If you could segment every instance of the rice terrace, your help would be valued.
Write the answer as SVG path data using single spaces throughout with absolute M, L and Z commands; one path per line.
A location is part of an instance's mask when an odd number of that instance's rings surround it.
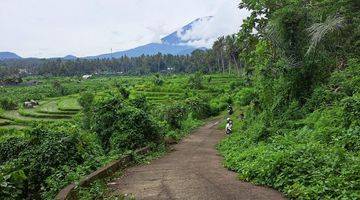
M 360 3 L 354 0 L 276 0 L 270 1 L 248 0 L 165 0 L 128 0 L 116 1 L 110 0 L 44 1 L 1 0 L 0 8 L 0 200 L 43 200 L 47 199 L 66 200 L 130 200 L 134 199 L 157 200 L 281 200 L 285 199 L 304 200 L 360 200 Z
M 61 121 L 68 121 L 75 117 L 82 109 L 78 101 L 81 91 L 85 91 L 89 90 L 99 95 L 101 95 L 106 88 L 116 87 L 115 84 L 122 84 L 129 88 L 129 98 L 145 97 L 151 105 L 155 106 L 160 104 L 164 105 L 169 104 L 184 98 L 192 93 L 198 93 L 204 95 L 210 95 L 219 94 L 229 87 L 228 80 L 234 85 L 238 79 L 234 76 L 211 75 L 207 79 L 211 81 L 207 83 L 207 87 L 196 90 L 186 89 L 187 76 L 175 76 L 166 77 L 166 84 L 159 86 L 154 85 L 154 77 L 124 77 L 94 78 L 87 80 L 81 80 L 81 78 L 67 78 L 49 79 L 41 81 L 41 83 L 33 86 L 12 86 L 0 88 L 1 94 L 17 100 L 16 105 L 23 103 L 30 97 L 34 99 L 41 99 L 36 106 L 30 108 L 26 108 L 22 105 L 11 110 L 3 110 L 0 115 L 1 119 L 0 128 L 5 129 L 21 129 L 30 126 L 33 122 L 46 121 L 52 122 Z M 57 96 L 62 92 L 57 91 L 56 84 L 63 84 L 62 89 L 67 90 L 67 95 L 63 96 Z M 43 93 L 45 89 L 47 92 Z

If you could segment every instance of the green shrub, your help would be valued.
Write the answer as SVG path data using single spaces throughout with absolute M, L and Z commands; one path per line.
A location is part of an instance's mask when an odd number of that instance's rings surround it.
M 58 96 L 64 96 L 68 94 L 68 93 L 66 89 L 60 82 L 56 80 L 57 81 L 54 81 L 52 85 L 53 89 Z
M 352 97 L 344 98 L 341 102 L 344 108 L 344 113 L 346 113 L 344 116 L 345 123 L 347 127 L 351 126 L 352 127 L 360 126 L 360 94 L 357 95 Z
M 12 99 L 8 99 L 10 98 L 2 97 L 4 98 L 0 98 L 0 107 L 5 110 L 15 110 L 17 107 L 17 103 Z
M 157 124 L 146 111 L 135 107 L 130 103 L 115 95 L 108 95 L 96 100 L 94 105 L 93 122 L 93 129 L 96 133 L 101 141 L 103 149 L 107 152 L 114 150 L 115 151 L 122 151 L 134 149 L 145 146 L 147 143 L 160 141 L 160 134 L 161 134 L 157 128 Z
M 240 87 L 244 87 L 245 85 L 244 81 L 242 80 L 240 81 L 232 81 L 229 86 L 230 91 L 233 91 Z
M 178 129 L 181 128 L 182 121 L 187 117 L 187 114 L 188 112 L 185 106 L 186 105 L 184 105 L 180 103 L 174 103 L 174 104 L 167 106 L 164 108 L 163 115 L 164 119 L 166 120 L 170 127 L 174 129 Z
M 212 114 L 212 109 L 211 109 L 209 101 L 207 99 L 199 97 L 191 97 L 187 99 L 186 98 L 185 102 L 188 109 L 192 116 L 196 119 L 204 119 L 210 117 Z
M 202 81 L 203 83 L 203 75 L 199 72 L 195 73 L 194 75 L 190 75 L 189 79 L 188 80 L 188 84 L 189 88 L 194 89 L 203 89 L 204 87 Z
M 245 87 L 247 88 L 243 88 L 238 92 L 236 93 L 235 97 L 235 101 L 241 106 L 245 106 L 250 105 L 251 102 L 257 98 L 255 89 L 253 88 Z
M 128 106 L 125 106 L 120 110 L 116 113 L 119 117 L 117 122 L 116 122 L 114 131 L 111 136 L 110 141 L 111 151 L 123 152 L 127 150 L 132 150 L 144 147 L 150 143 L 156 143 L 161 142 L 161 133 L 156 122 L 152 119 L 150 115 L 144 111 L 140 109 Z
M 52 176 L 54 172 L 66 166 L 73 169 L 91 157 L 97 156 L 102 150 L 98 148 L 97 141 L 91 140 L 85 140 L 81 130 L 70 123 L 56 123 L 51 125 L 47 124 L 40 124 L 28 131 L 29 141 L 11 148 L 9 147 L 3 147 L 10 150 L 7 151 L 12 154 L 11 159 L 8 155 L 7 161 L 1 170 L 0 174 L 23 173 L 23 184 L 14 185 L 13 191 L 20 190 L 22 191 L 20 197 L 24 198 L 30 196 L 37 198 L 38 195 L 45 192 L 49 189 L 45 182 L 48 177 Z M 17 166 L 10 169 L 5 167 L 9 165 Z M 0 190 L 0 195 L 3 196 L 6 191 Z M 21 146 L 26 148 L 20 150 Z M 59 179 L 56 181 L 64 181 Z
M 212 98 L 209 103 L 210 103 L 210 107 L 211 109 L 212 115 L 216 115 L 223 111 L 227 108 L 230 103 L 228 102 L 232 102 L 232 100 L 231 96 L 227 95 L 221 95 L 216 98 Z
M 15 137 L 11 137 L 1 140 L 0 143 L 0 165 L 9 160 L 16 158 L 20 153 L 28 148 L 29 144 L 29 140 L 22 137 L 18 137 L 14 136 Z
M 136 108 L 140 109 L 144 111 L 148 111 L 149 107 L 148 102 L 145 96 L 143 95 L 139 95 L 141 96 L 136 96 L 136 97 L 130 100 L 130 103 Z
M 153 82 L 155 86 L 162 86 L 164 84 L 164 80 L 162 78 L 161 80 L 160 74 L 155 74 L 154 77 Z
M 86 129 L 90 129 L 91 120 L 92 116 L 92 109 L 94 98 L 94 94 L 90 92 L 83 92 L 78 100 L 79 104 L 82 106 L 83 110 L 83 115 L 84 113 L 83 120 L 83 127 Z
M 124 99 L 128 99 L 130 95 L 130 91 L 126 89 L 123 85 L 116 83 L 118 84 L 115 84 L 116 89 L 117 89 L 120 94 Z
M 0 194 L 2 198 L 2 199 L 7 200 L 20 199 L 24 198 L 24 195 L 23 195 L 26 183 L 27 178 L 23 170 L 17 168 L 19 167 L 14 163 L 9 163 L 0 166 Z

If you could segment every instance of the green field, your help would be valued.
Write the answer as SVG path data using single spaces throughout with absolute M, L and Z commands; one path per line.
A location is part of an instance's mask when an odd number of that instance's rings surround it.
M 0 116 L 6 120 L 0 120 L 0 128 L 6 129 L 15 127 L 20 128 L 25 128 L 33 122 L 44 121 L 64 121 L 69 120 L 82 109 L 78 102 L 79 94 L 75 91 L 90 90 L 99 93 L 108 88 L 115 82 L 123 83 L 129 85 L 131 98 L 140 95 L 145 96 L 150 103 L 156 105 L 161 105 L 168 104 L 174 101 L 186 98 L 185 94 L 189 93 L 213 95 L 220 92 L 213 89 L 228 88 L 229 83 L 236 82 L 237 78 L 233 76 L 216 75 L 212 75 L 210 83 L 207 80 L 209 76 L 204 77 L 204 84 L 207 88 L 196 90 L 192 90 L 186 89 L 186 82 L 187 80 L 185 76 L 175 76 L 165 77 L 165 84 L 161 86 L 155 86 L 151 83 L 152 77 L 116 77 L 106 78 L 100 77 L 82 82 L 78 84 L 76 79 L 65 78 L 63 79 L 54 79 L 64 83 L 64 86 L 68 88 L 70 95 L 54 97 L 56 94 L 49 93 L 47 96 L 44 96 L 43 88 L 48 88 L 52 80 L 46 80 L 41 85 L 29 87 L 26 93 L 24 87 L 11 87 L 11 90 L 4 89 L 9 93 L 9 97 L 17 95 L 21 97 L 17 103 L 20 105 L 18 110 L 4 111 Z M 22 99 L 34 99 L 39 100 L 40 105 L 30 109 L 26 109 L 21 107 Z

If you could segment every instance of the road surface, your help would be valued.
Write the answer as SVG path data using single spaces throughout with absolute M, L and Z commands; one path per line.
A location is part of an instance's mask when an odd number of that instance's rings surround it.
M 160 158 L 153 161 L 148 165 L 137 166 L 127 169 L 122 177 L 116 180 L 111 186 L 115 192 L 132 196 L 136 199 L 161 200 L 162 199 L 170 200 L 174 199 L 205 200 L 233 200 L 274 200 L 285 199 L 282 194 L 272 189 L 253 185 L 248 183 L 237 180 L 237 174 L 228 170 L 222 166 L 222 158 L 218 153 L 216 149 L 216 144 L 225 136 L 223 131 L 217 129 L 219 121 L 214 120 L 200 128 L 179 143 L 173 146 L 173 151 Z

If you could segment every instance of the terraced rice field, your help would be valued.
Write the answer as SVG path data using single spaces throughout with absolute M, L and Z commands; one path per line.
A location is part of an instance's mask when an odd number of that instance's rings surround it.
M 14 128 L 18 129 L 25 128 L 33 122 L 42 121 L 46 121 L 71 120 L 72 117 L 82 110 L 77 100 L 79 95 L 75 94 L 73 95 L 54 98 L 49 98 L 39 102 L 40 105 L 30 109 L 21 108 L 17 110 L 6 111 L 0 114 L 0 128 Z M 186 85 L 187 79 L 180 76 L 178 77 L 172 77 L 165 79 L 165 84 L 162 86 L 155 86 L 149 82 L 146 78 L 140 78 L 134 77 L 117 79 L 119 80 L 133 85 L 131 91 L 131 96 L 144 95 L 151 104 L 170 104 L 177 100 L 186 98 L 186 93 L 190 91 L 185 87 L 179 87 L 179 85 Z M 211 80 L 208 82 L 209 76 L 205 76 L 203 84 L 206 88 L 222 88 L 232 82 L 239 80 L 235 77 L 223 76 L 215 75 L 217 76 L 211 76 Z M 208 89 L 204 89 L 202 90 L 191 90 L 191 92 L 206 94 L 211 94 L 215 92 Z M 103 83 L 111 80 L 103 79 L 96 80 L 92 80 L 95 84 L 98 80 Z M 96 92 L 101 92 L 101 87 L 100 89 Z
M 31 122 L 38 121 L 47 121 L 68 120 L 70 119 L 81 110 L 80 106 L 77 102 L 77 96 L 67 96 L 69 97 L 54 98 L 45 100 L 39 103 L 39 106 L 29 109 L 21 108 L 17 110 L 6 111 L 0 115 L 0 128 L 13 129 L 11 128 L 19 129 L 26 128 Z

